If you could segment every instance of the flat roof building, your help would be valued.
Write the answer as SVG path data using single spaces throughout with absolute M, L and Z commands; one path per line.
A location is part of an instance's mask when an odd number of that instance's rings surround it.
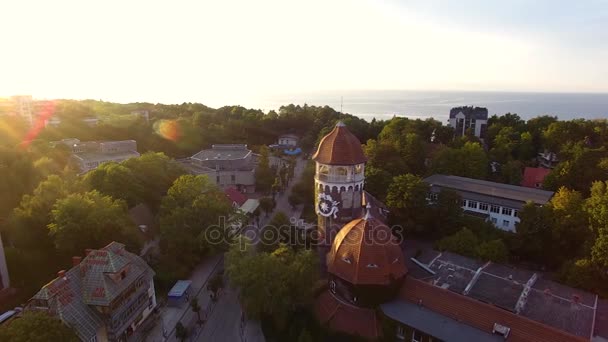
M 137 151 L 137 144 L 135 140 L 111 141 L 89 141 L 83 142 L 75 138 L 70 138 L 57 141 L 51 142 L 51 146 L 64 145 L 68 147 L 72 153 L 72 162 L 84 173 L 96 168 L 101 164 L 105 162 L 121 162 L 128 159 L 141 156 Z
M 202 150 L 191 157 L 177 160 L 189 173 L 198 175 L 201 174 L 207 175 L 210 180 L 222 188 L 235 188 L 239 191 L 245 193 L 251 193 L 255 191 L 255 159 L 251 150 L 249 150 L 245 144 L 214 144 L 211 149 L 206 149 Z
M 456 176 L 448 175 L 435 174 L 423 180 L 430 185 L 429 201 L 436 201 L 439 193 L 442 189 L 450 189 L 456 191 L 462 198 L 462 206 L 465 213 L 482 217 L 490 221 L 499 228 L 510 231 L 515 231 L 516 224 L 519 222 L 518 213 L 527 202 L 531 201 L 538 205 L 543 205 L 548 203 L 555 192 L 538 189 L 493 182 Z

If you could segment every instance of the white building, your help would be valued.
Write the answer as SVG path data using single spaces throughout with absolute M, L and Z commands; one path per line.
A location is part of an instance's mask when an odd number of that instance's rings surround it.
M 289 146 L 293 147 L 297 146 L 298 142 L 299 139 L 297 135 L 291 134 L 285 134 L 278 137 L 278 142 L 276 143 L 280 146 Z
M 455 131 L 456 136 L 464 136 L 470 128 L 471 133 L 477 137 L 484 138 L 487 126 L 488 115 L 488 111 L 486 108 L 478 107 L 458 107 L 450 109 L 449 124 Z
M 498 228 L 515 233 L 516 225 L 520 220 L 518 214 L 525 204 L 530 201 L 538 205 L 543 205 L 549 202 L 555 192 L 531 188 L 448 175 L 435 174 L 423 180 L 430 185 L 429 201 L 433 202 L 437 200 L 439 192 L 443 189 L 450 189 L 455 191 L 462 197 L 462 207 L 466 214 L 481 217 L 491 222 Z

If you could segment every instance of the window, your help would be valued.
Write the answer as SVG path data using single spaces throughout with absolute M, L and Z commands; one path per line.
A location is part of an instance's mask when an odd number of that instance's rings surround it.
M 404 332 L 405 334 L 404 327 L 402 325 L 398 325 L 397 328 L 396 337 L 403 340 L 405 337 Z
M 329 169 L 328 166 L 324 165 L 321 165 L 319 168 L 319 173 L 322 174 L 327 174 L 329 173 Z
M 216 177 L 216 183 L 218 183 L 219 185 L 220 181 L 220 177 L 218 174 Z
M 490 211 L 494 213 L 499 213 L 500 211 L 500 207 L 495 205 L 492 205 Z
M 331 292 L 335 294 L 336 292 L 336 283 L 332 280 L 331 282 L 330 280 L 329 287 Z
M 234 183 L 236 182 L 236 176 L 235 175 L 231 175 L 231 182 Z
M 513 216 L 516 217 L 518 217 L 518 211 L 516 210 L 513 211 Z
M 477 209 L 477 207 L 478 203 L 474 201 L 468 201 L 468 207 L 470 208 Z
M 492 219 L 491 217 L 491 220 L 493 224 L 497 224 L 497 219 L 493 217 Z
M 436 193 L 431 192 L 429 195 L 430 200 L 435 201 L 439 200 L 438 199 L 438 194 Z
M 503 206 L 502 210 L 502 214 L 504 215 L 511 216 L 512 214 L 512 209 L 508 208 L 504 208 Z
M 120 274 L 120 278 L 123 279 L 127 278 L 126 277 L 126 271 L 122 271 Z
M 357 166 L 356 164 L 354 170 L 355 174 L 359 174 L 362 173 L 363 168 L 362 164 L 358 164 Z
M 422 340 L 422 336 L 421 332 L 417 331 L 418 330 L 413 330 L 412 334 L 412 338 L 411 341 L 414 342 L 421 342 Z
M 342 176 L 346 176 L 347 174 L 347 169 L 343 167 L 338 167 L 336 170 L 336 174 Z
M 503 225 L 504 227 L 508 227 L 510 223 L 511 222 L 507 220 L 503 220 Z
M 542 183 L 535 183 L 535 188 L 541 188 L 542 187 Z
M 461 206 L 464 207 L 466 207 L 467 203 L 467 200 L 462 200 L 461 202 Z
M 488 211 L 488 204 L 486 203 L 480 203 L 479 205 L 479 209 L 484 211 Z

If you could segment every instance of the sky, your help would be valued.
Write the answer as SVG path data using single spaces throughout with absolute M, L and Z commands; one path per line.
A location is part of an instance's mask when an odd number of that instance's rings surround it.
M 152 0 L 54 1 L 8 0 L 0 3 L 0 29 L 2 40 L 0 55 L 0 96 L 30 94 L 37 98 L 89 98 L 120 102 L 138 101 L 176 103 L 195 101 L 213 105 L 237 103 L 248 98 L 287 93 L 333 90 L 475 90 L 573 92 L 608 92 L 608 0 L 515 0 L 505 1 L 471 0 L 284 0 L 158 1 Z

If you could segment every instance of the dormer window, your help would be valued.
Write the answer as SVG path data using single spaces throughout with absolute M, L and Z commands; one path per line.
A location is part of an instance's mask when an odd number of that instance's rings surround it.
M 498 323 L 495 323 L 493 327 L 493 329 L 492 333 L 498 335 L 505 337 L 503 338 L 506 339 L 507 339 L 510 332 L 510 328 L 506 326 L 502 325 Z
M 120 276 L 120 278 L 121 280 L 126 278 L 126 270 L 122 270 L 124 271 L 121 271 Z
M 347 262 L 345 263 L 351 264 L 351 260 L 347 257 L 342 257 L 342 261 Z
M 392 263 L 394 264 L 398 262 L 399 260 L 399 259 L 397 256 L 393 261 Z
M 367 268 L 378 268 L 378 265 L 373 263 L 371 263 L 367 265 Z

